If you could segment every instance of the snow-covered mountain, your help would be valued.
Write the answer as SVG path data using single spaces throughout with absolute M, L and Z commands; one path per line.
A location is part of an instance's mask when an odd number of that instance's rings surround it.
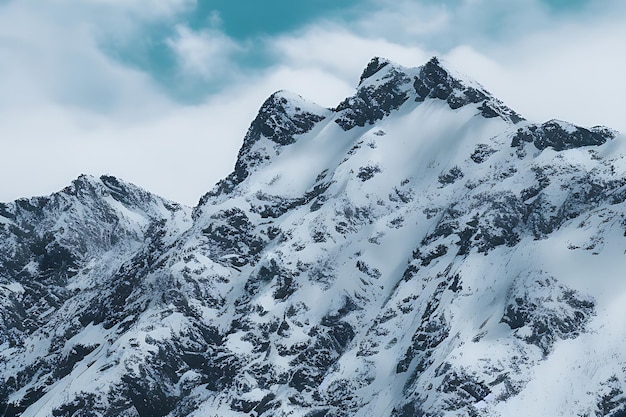
M 436 57 L 419 68 L 406 68 L 375 57 L 363 72 L 355 94 L 328 110 L 291 93 L 279 91 L 266 100 L 244 139 L 234 171 L 207 193 L 193 209 L 174 204 L 113 177 L 81 177 L 57 194 L 0 205 L 0 416 L 393 416 L 626 416 L 626 331 L 622 323 L 626 313 L 626 165 L 621 136 L 605 127 L 582 128 L 559 120 L 530 123 L 476 83 L 448 69 Z

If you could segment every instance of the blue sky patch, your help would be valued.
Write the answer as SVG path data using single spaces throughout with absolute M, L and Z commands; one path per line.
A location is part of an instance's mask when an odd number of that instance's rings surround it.
M 336 17 L 347 13 L 356 5 L 363 3 L 356 0 L 310 0 L 304 1 L 282 0 L 275 0 L 268 2 L 253 0 L 234 2 L 230 0 L 214 0 L 212 1 L 199 1 L 196 9 L 188 17 L 188 25 L 194 29 L 201 29 L 209 23 L 214 13 L 217 12 L 222 21 L 222 28 L 227 35 L 239 40 L 243 40 L 258 36 L 279 34 L 295 30 L 318 19 L 329 16 Z

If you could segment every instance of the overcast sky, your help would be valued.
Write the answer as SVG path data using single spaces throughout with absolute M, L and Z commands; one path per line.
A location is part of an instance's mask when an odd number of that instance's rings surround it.
M 478 81 L 508 105 L 534 122 L 557 118 L 585 126 L 606 125 L 626 133 L 626 2 L 619 0 L 358 0 L 239 0 L 52 0 L 36 1 L 0 0 L 0 201 L 49 194 L 65 187 L 81 173 L 114 175 L 175 201 L 195 206 L 200 196 L 231 171 L 245 132 L 265 98 L 278 89 L 288 89 L 330 108 L 353 92 L 362 69 L 373 56 L 383 56 L 406 66 L 420 66 L 435 54 L 444 58 L 455 68 Z

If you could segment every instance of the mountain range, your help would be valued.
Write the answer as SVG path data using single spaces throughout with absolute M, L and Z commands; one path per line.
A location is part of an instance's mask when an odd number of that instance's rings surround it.
M 416 69 L 374 57 L 363 71 L 355 93 L 330 110 L 284 90 L 271 95 L 262 105 L 243 140 L 233 172 L 205 194 L 194 208 L 171 202 L 112 176 L 81 176 L 56 194 L 0 203 L 0 417 L 91 416 L 164 417 L 200 416 L 405 417 L 626 416 L 626 278 L 626 162 L 622 135 L 606 127 L 583 127 L 557 120 L 530 122 L 479 85 L 435 58 Z

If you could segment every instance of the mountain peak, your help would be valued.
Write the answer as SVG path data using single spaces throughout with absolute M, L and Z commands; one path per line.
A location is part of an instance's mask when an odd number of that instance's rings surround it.
M 451 109 L 455 110 L 469 104 L 481 104 L 478 108 L 483 116 L 487 118 L 499 117 L 514 124 L 525 119 L 496 98 L 479 84 L 460 75 L 455 73 L 444 66 L 438 57 L 433 57 L 424 65 L 419 68 L 419 74 L 415 79 L 413 85 L 417 94 L 416 101 L 423 101 L 428 98 L 433 98 L 447 101 Z
M 439 57 L 434 56 L 425 64 L 416 68 L 404 67 L 384 58 L 378 57 L 372 58 L 361 75 L 356 94 L 342 101 L 335 110 L 340 113 L 336 121 L 344 130 L 349 130 L 357 126 L 363 127 L 368 124 L 372 124 L 390 114 L 412 98 L 416 102 L 423 102 L 428 99 L 445 100 L 453 111 L 468 105 L 476 105 L 480 115 L 486 118 L 500 118 L 507 122 L 515 124 L 525 119 L 501 102 L 479 84 L 446 68 Z
M 359 87 L 363 82 L 363 81 L 369 78 L 375 74 L 383 68 L 392 62 L 384 58 L 378 57 L 373 57 L 368 64 L 361 74 L 359 82 Z
M 525 144 L 532 142 L 537 149 L 542 150 L 547 148 L 551 148 L 557 151 L 572 149 L 587 146 L 599 146 L 616 137 L 616 132 L 604 127 L 594 127 L 589 129 L 578 126 L 571 123 L 555 119 L 552 119 L 542 124 L 529 124 L 519 128 L 512 138 L 511 146 L 517 148 L 520 152 Z
M 384 68 L 390 66 L 401 72 L 405 73 L 410 72 L 411 68 L 406 68 L 384 57 L 374 56 L 369 62 L 361 74 L 359 82 L 359 86 L 361 86 L 365 80 L 370 78 Z M 437 72 L 447 74 L 451 72 L 442 65 L 442 61 L 438 56 L 433 56 L 423 67 L 428 69 L 431 72 Z
M 200 205 L 204 204 L 211 196 L 230 193 L 236 185 L 245 180 L 250 174 L 253 168 L 263 165 L 273 157 L 280 153 L 283 147 L 295 143 L 297 137 L 309 131 L 319 122 L 327 117 L 330 110 L 305 99 L 301 96 L 286 90 L 279 90 L 266 99 L 244 137 L 243 144 L 239 151 L 234 171 L 226 178 L 220 181 L 213 190 L 201 197 Z
M 451 70 L 449 69 L 446 61 L 441 58 L 437 56 L 433 56 L 430 60 L 425 63 L 422 67 L 427 69 L 431 71 L 435 71 L 445 73 L 449 75 L 451 74 Z M 454 78 L 462 78 L 458 76 Z
M 97 177 L 86 174 L 81 174 L 66 187 L 61 192 L 71 196 L 88 196 L 88 198 L 92 198 L 97 195 L 102 196 L 110 196 L 119 201 L 125 199 L 132 194 L 147 194 L 147 192 L 134 185 L 110 175 L 104 175 Z
M 244 144 L 252 145 L 263 137 L 279 145 L 288 145 L 295 141 L 294 136 L 309 130 L 314 122 L 323 119 L 327 109 L 305 99 L 299 95 L 285 90 L 279 90 L 271 95 L 263 104 L 256 118 L 252 123 L 244 140 Z
M 239 152 L 234 171 L 226 178 L 219 182 L 214 189 L 201 198 L 200 205 L 204 205 L 212 196 L 228 194 L 256 169 L 266 164 L 283 151 L 284 147 L 295 143 L 298 137 L 312 130 L 315 125 L 325 119 L 330 118 L 345 131 L 373 124 L 388 116 L 407 102 L 421 103 L 427 100 L 445 100 L 450 108 L 455 110 L 470 104 L 475 105 L 478 115 L 488 118 L 500 118 L 509 123 L 516 123 L 524 119 L 493 96 L 479 84 L 459 75 L 444 66 L 443 60 L 434 55 L 424 66 L 410 68 L 399 65 L 386 58 L 375 56 L 369 62 L 361 74 L 358 87 L 354 95 L 345 99 L 334 109 L 327 109 L 305 99 L 300 95 L 284 90 L 276 91 L 266 99 L 249 128 Z

